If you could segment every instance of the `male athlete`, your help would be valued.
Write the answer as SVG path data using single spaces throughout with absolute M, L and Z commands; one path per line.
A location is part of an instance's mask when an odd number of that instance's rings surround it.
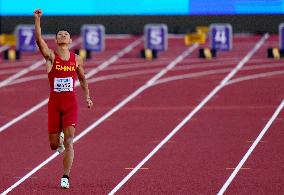
M 80 85 L 84 92 L 86 98 L 87 106 L 90 108 L 94 105 L 89 94 L 88 84 L 85 78 L 83 66 L 83 61 L 81 57 L 69 51 L 69 45 L 72 41 L 67 30 L 59 30 L 56 35 L 55 41 L 57 45 L 57 49 L 55 51 L 51 50 L 43 39 L 41 35 L 40 19 L 42 15 L 42 11 L 38 9 L 34 11 L 35 23 L 35 35 L 37 44 L 41 53 L 46 60 L 46 67 L 50 84 L 50 95 L 48 105 L 48 127 L 50 146 L 52 150 L 56 150 L 59 152 L 64 152 L 63 165 L 64 169 L 64 173 L 61 179 L 61 188 L 69 188 L 69 176 L 74 156 L 73 143 L 74 134 L 77 123 L 77 100 L 75 92 L 75 81 L 77 76 L 80 83 Z

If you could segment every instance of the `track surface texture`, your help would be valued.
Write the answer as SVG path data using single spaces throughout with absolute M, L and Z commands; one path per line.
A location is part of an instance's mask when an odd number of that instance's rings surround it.
M 62 155 L 55 154 L 49 148 L 47 129 L 47 100 L 49 93 L 49 85 L 40 53 L 24 53 L 21 60 L 14 62 L 0 61 L 0 193 L 7 194 L 170 194 L 238 194 L 279 195 L 284 194 L 284 113 L 283 109 L 284 91 L 284 61 L 265 58 L 267 47 L 277 47 L 278 36 L 274 35 L 235 35 L 233 39 L 233 50 L 228 52 L 218 52 L 216 58 L 208 60 L 198 58 L 198 50 L 208 44 L 184 46 L 183 37 L 170 37 L 167 51 L 159 53 L 157 59 L 151 61 L 139 58 L 139 52 L 143 47 L 143 38 L 134 36 L 119 38 L 115 37 L 106 39 L 106 51 L 92 54 L 92 59 L 85 62 L 85 69 L 94 103 L 94 109 L 87 109 L 82 90 L 76 87 L 79 105 L 79 118 L 74 147 L 75 156 L 70 179 L 70 189 L 64 190 L 58 186 L 62 175 Z M 48 40 L 53 47 L 52 40 Z

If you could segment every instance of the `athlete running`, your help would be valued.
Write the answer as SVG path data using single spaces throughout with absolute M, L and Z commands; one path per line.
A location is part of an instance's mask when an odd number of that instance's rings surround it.
M 85 78 L 83 66 L 83 61 L 81 57 L 69 51 L 69 45 L 72 41 L 69 32 L 63 29 L 59 30 L 56 35 L 55 40 L 57 47 L 56 51 L 51 50 L 41 36 L 41 30 L 40 21 L 42 14 L 42 10 L 38 9 L 34 11 L 35 23 L 35 32 L 36 42 L 42 55 L 46 60 L 46 67 L 50 84 L 50 95 L 48 105 L 48 127 L 50 146 L 52 150 L 56 150 L 59 152 L 64 152 L 63 165 L 64 171 L 61 181 L 61 188 L 69 188 L 69 178 L 74 156 L 73 141 L 75 130 L 77 123 L 77 113 L 78 109 L 77 104 L 77 100 L 75 92 L 75 81 L 77 76 L 80 83 L 80 85 L 84 92 L 86 99 L 87 106 L 90 108 L 94 105 L 89 94 L 88 84 Z

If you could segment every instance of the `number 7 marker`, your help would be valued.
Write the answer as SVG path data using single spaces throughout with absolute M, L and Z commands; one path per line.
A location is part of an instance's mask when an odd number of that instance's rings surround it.
M 16 45 L 17 50 L 22 51 L 32 51 L 32 52 L 37 50 L 36 42 L 35 41 L 35 30 L 34 25 L 18 25 L 16 28 L 15 33 L 17 40 L 17 47 Z

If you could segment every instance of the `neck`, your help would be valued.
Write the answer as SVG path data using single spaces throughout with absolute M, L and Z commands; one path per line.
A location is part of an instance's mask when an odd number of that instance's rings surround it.
M 59 53 L 68 53 L 69 52 L 69 48 L 67 44 L 61 44 L 63 45 L 58 45 L 57 50 Z
M 60 45 L 57 47 L 57 51 L 61 58 L 65 60 L 68 60 L 69 58 L 69 56 L 70 54 L 68 45 Z

